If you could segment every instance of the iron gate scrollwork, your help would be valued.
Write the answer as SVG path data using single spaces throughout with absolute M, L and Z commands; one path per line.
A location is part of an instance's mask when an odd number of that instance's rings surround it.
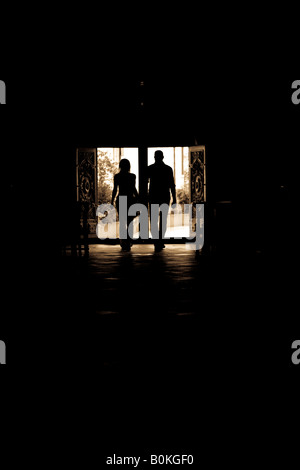
M 190 150 L 190 201 L 192 205 L 192 221 L 190 229 L 195 234 L 197 223 L 204 224 L 204 218 L 199 221 L 197 222 L 196 208 L 197 204 L 204 204 L 206 201 L 206 161 L 205 146 L 198 146 L 194 147 L 190 147 L 189 152 Z
M 77 194 L 77 201 L 80 207 L 80 215 L 82 223 L 87 223 L 90 232 L 96 231 L 96 214 L 97 192 L 97 154 L 96 149 L 77 149 L 76 160 Z
M 205 157 L 205 148 L 203 147 L 190 148 L 190 150 L 191 185 L 191 203 L 196 204 L 200 204 L 206 202 L 206 179 L 205 164 L 206 166 Z

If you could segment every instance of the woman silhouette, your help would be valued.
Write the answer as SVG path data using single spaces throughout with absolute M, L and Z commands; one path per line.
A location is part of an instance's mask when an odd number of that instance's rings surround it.
M 127 206 L 128 208 L 137 201 L 138 193 L 136 187 L 136 175 L 130 172 L 130 168 L 131 168 L 129 160 L 124 158 L 120 161 L 119 166 L 120 171 L 114 176 L 114 186 L 113 188 L 111 204 L 114 205 L 116 195 L 118 194 L 116 201 L 116 207 L 119 215 L 119 196 L 127 196 Z M 132 243 L 131 242 L 128 230 L 130 223 L 136 216 L 127 216 L 127 222 L 126 226 L 127 232 L 127 239 L 122 240 L 120 236 L 120 244 L 123 251 L 130 251 Z

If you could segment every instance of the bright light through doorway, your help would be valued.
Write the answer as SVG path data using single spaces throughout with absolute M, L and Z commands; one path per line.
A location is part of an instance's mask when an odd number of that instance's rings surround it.
M 98 196 L 99 204 L 110 203 L 113 186 L 113 180 L 114 176 L 119 170 L 119 163 L 121 159 L 125 158 L 129 160 L 131 165 L 131 173 L 136 174 L 136 187 L 139 192 L 139 153 L 138 148 L 97 148 L 98 162 Z M 148 149 L 148 165 L 155 163 L 154 156 L 156 150 L 162 150 L 164 154 L 164 163 L 170 166 L 173 170 L 176 187 L 177 197 L 177 202 L 181 205 L 189 203 L 189 147 L 164 147 L 156 148 L 152 147 Z M 170 237 L 189 237 L 189 228 L 183 225 L 183 218 L 179 215 L 170 214 L 170 225 L 165 236 Z M 137 236 L 139 218 L 135 218 L 135 224 L 136 228 L 135 233 L 135 239 Z

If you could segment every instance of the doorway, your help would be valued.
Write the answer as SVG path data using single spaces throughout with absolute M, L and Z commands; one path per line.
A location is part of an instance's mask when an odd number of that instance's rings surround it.
M 119 168 L 119 163 L 122 158 L 129 159 L 131 166 L 131 172 L 136 175 L 136 184 L 138 192 L 142 195 L 147 194 L 148 187 L 147 166 L 154 163 L 154 154 L 156 150 L 162 150 L 164 155 L 164 163 L 172 168 L 176 187 L 177 203 L 182 209 L 176 215 L 171 209 L 168 216 L 168 227 L 166 236 L 171 243 L 175 240 L 184 242 L 190 233 L 188 225 L 185 221 L 184 204 L 206 203 L 206 161 L 205 146 L 185 147 L 150 147 L 146 148 L 130 147 L 121 148 L 103 147 L 76 150 L 76 166 L 77 200 L 80 204 L 85 204 L 88 221 L 88 237 L 96 243 L 102 242 L 97 238 L 96 231 L 97 222 L 96 211 L 98 204 L 110 204 L 113 186 L 113 179 Z M 106 236 L 108 240 L 117 242 L 119 238 L 118 230 Z M 135 220 L 135 227 L 134 238 L 139 242 L 138 216 Z M 151 241 L 151 231 L 149 222 L 149 241 Z

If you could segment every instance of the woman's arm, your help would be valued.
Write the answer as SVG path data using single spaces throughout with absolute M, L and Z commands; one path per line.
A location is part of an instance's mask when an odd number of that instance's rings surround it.
M 114 205 L 114 202 L 117 192 L 118 185 L 116 179 L 116 174 L 114 177 L 114 185 L 112 193 L 111 205 Z

